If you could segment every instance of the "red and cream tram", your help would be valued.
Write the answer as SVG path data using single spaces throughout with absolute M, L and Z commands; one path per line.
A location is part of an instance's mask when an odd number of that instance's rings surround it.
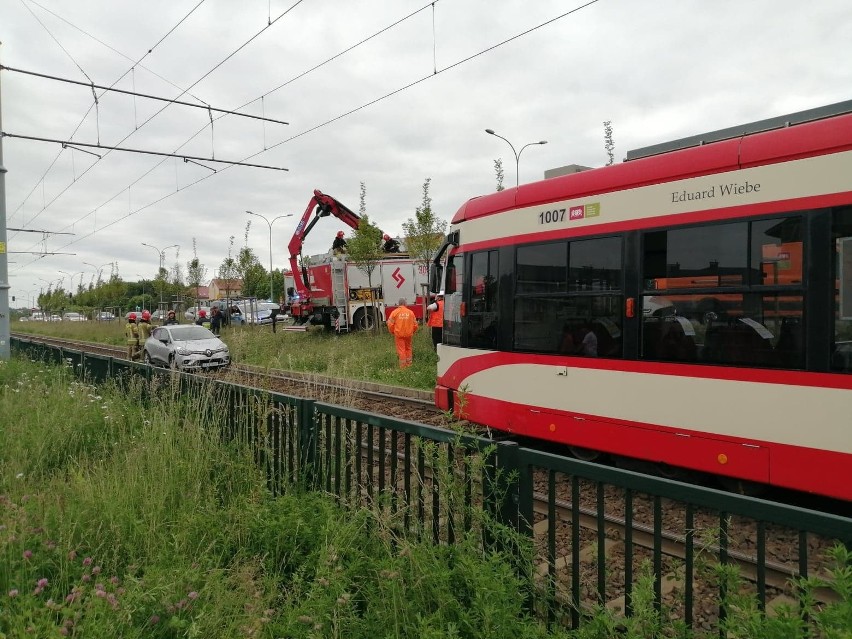
M 470 200 L 459 209 L 433 269 L 434 286 L 445 291 L 444 343 L 440 345 L 435 403 L 476 423 L 516 434 L 564 443 L 583 458 L 606 452 L 619 461 L 706 472 L 735 481 L 767 484 L 852 500 L 852 105 L 851 101 L 633 151 L 623 163 L 544 180 Z

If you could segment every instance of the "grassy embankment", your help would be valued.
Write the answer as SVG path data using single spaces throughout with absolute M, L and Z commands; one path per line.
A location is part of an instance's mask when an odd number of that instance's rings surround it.
M 160 388 L 154 400 L 144 400 L 140 386 L 123 392 L 76 383 L 69 369 L 15 361 L 0 364 L 0 628 L 0 637 L 241 637 L 544 637 L 543 627 L 522 614 L 522 590 L 510 563 L 499 555 L 479 552 L 476 538 L 452 548 L 412 543 L 392 533 L 392 523 L 371 510 L 343 514 L 333 501 L 315 493 L 269 497 L 264 488 L 264 477 L 245 453 L 221 443 L 217 424 L 201 423 L 200 414 L 222 414 L 209 391 L 185 397 Z
M 269 326 L 242 326 L 223 329 L 221 337 L 229 346 L 235 361 L 269 368 L 307 372 L 344 378 L 358 379 L 425 390 L 434 389 L 437 358 L 432 349 L 429 327 L 422 327 L 415 336 L 413 345 L 414 363 L 409 369 L 399 370 L 392 336 L 384 328 L 379 332 L 356 332 L 349 334 L 339 334 L 324 331 L 321 327 L 312 327 L 306 332 L 288 332 L 280 330 L 273 334 Z M 124 322 L 17 322 L 11 327 L 15 331 L 116 345 L 124 345 Z
M 110 386 L 95 388 L 75 381 L 70 369 L 14 360 L 0 363 L 0 600 L 1 638 L 77 636 L 89 639 L 198 637 L 411 638 L 528 638 L 569 636 L 546 630 L 523 613 L 524 589 L 507 557 L 480 550 L 478 534 L 451 547 L 415 543 L 395 533 L 394 522 L 377 510 L 343 511 L 318 492 L 271 497 L 248 454 L 222 442 L 218 424 L 199 415 L 223 416 L 217 397 L 208 390 L 181 396 L 163 386 L 147 401 L 140 385 L 120 392 Z M 852 624 L 852 556 L 838 552 L 834 586 L 845 602 L 821 610 L 805 595 L 802 611 L 795 604 L 779 618 L 765 619 L 750 598 L 735 599 L 727 622 L 733 637 L 804 637 L 804 623 L 809 624 L 810 636 L 847 637 Z M 617 637 L 690 636 L 679 624 L 654 608 L 652 582 L 646 574 L 634 591 L 634 617 L 627 620 L 599 610 L 574 637 L 585 639 Z M 734 568 L 728 566 L 729 594 L 738 597 Z M 813 587 L 825 585 L 812 578 Z

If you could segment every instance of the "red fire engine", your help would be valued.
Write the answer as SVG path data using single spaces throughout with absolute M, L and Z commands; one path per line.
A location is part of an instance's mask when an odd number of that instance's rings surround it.
M 393 253 L 380 260 L 370 276 L 356 264 L 348 260 L 346 255 L 322 254 L 303 258 L 301 254 L 305 238 L 319 219 L 333 215 L 353 229 L 358 229 L 360 217 L 336 199 L 315 189 L 313 194 L 299 222 L 288 246 L 295 291 L 290 307 L 291 314 L 297 324 L 314 324 L 341 331 L 371 328 L 377 320 L 383 322 L 403 297 L 419 319 L 422 319 L 424 297 L 428 282 L 428 265 L 413 259 L 407 253 Z

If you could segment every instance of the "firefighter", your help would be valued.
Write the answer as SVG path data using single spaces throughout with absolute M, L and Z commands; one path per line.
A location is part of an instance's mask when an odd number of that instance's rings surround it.
M 347 243 L 344 237 L 344 232 L 341 230 L 337 232 L 337 233 L 332 245 L 332 250 L 333 254 L 338 255 L 347 253 Z
M 149 336 L 151 335 L 152 329 L 150 322 L 151 315 L 149 311 L 144 310 L 141 315 L 141 320 L 137 326 L 137 330 L 140 344 L 143 345 Z
M 220 333 L 223 320 L 223 315 L 220 310 L 218 306 L 214 306 L 211 311 L 210 324 L 210 329 L 217 337 Z
M 403 369 L 411 366 L 413 357 L 412 350 L 412 338 L 419 327 L 414 313 L 406 306 L 407 301 L 403 298 L 398 301 L 398 306 L 389 316 L 387 322 L 388 330 L 394 335 L 396 348 L 399 360 L 399 367 Z
M 199 309 L 197 318 L 194 324 L 201 326 L 205 326 L 209 328 L 210 324 L 206 316 L 207 314 L 205 309 Z
M 433 345 L 433 349 L 437 352 L 437 345 L 442 342 L 444 306 L 444 297 L 442 293 L 438 293 L 431 304 L 427 306 L 427 311 L 429 311 L 428 324 L 431 328 L 431 333 Z
M 168 325 L 174 325 L 178 324 L 178 320 L 177 320 L 175 311 L 173 309 L 168 311 L 167 318 L 165 324 Z
M 382 248 L 385 253 L 400 253 L 400 245 L 398 241 L 387 234 L 387 233 L 383 235 L 383 243 Z
M 130 312 L 127 317 L 128 321 L 125 328 L 125 333 L 127 348 L 127 358 L 132 361 L 139 359 L 139 335 L 136 323 L 136 313 Z

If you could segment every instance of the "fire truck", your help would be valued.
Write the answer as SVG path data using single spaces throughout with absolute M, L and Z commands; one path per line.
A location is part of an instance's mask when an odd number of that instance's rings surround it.
M 419 319 L 423 317 L 424 301 L 428 286 L 428 265 L 413 259 L 407 253 L 390 253 L 380 260 L 370 275 L 346 256 L 328 253 L 306 257 L 301 256 L 305 238 L 319 220 L 333 215 L 352 229 L 358 229 L 360 217 L 333 197 L 315 190 L 288 245 L 295 290 L 290 305 L 290 312 L 297 325 L 324 325 L 326 329 L 347 332 L 351 330 L 373 328 L 377 322 L 384 322 L 403 297 Z

